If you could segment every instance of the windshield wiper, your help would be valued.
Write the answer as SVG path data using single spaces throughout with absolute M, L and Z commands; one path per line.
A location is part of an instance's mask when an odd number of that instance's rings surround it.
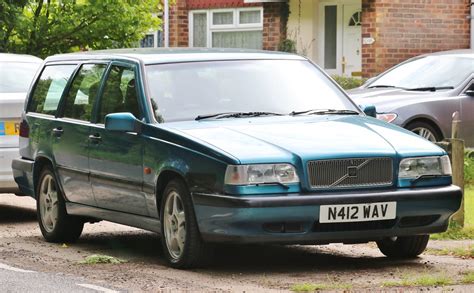
M 222 112 L 224 113 L 219 113 L 203 115 L 200 115 L 195 118 L 195 120 L 199 120 L 212 118 L 216 119 L 227 118 L 236 118 L 251 117 L 268 116 L 272 115 L 273 116 L 280 116 L 284 114 L 282 114 L 270 112 Z
M 433 92 L 439 90 L 445 90 L 454 89 L 454 87 L 452 86 L 437 87 L 431 86 L 433 87 L 424 87 L 412 88 L 408 88 L 405 90 L 412 91 L 431 91 Z
M 359 115 L 360 113 L 356 111 L 352 110 L 348 110 L 324 109 L 309 109 L 311 110 L 299 111 L 292 111 L 292 112 L 288 114 L 292 116 L 301 115 L 321 115 L 330 114 L 355 115 Z
M 366 87 L 370 89 L 373 88 L 402 88 L 397 86 L 391 85 L 374 85 L 372 86 Z

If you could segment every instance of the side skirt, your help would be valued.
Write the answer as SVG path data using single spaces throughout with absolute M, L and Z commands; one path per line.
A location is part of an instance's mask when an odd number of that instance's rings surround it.
M 74 203 L 68 202 L 66 204 L 67 213 L 70 215 L 89 217 L 112 222 L 142 229 L 158 233 L 160 233 L 161 229 L 161 224 L 159 219 L 136 215 L 115 211 Z

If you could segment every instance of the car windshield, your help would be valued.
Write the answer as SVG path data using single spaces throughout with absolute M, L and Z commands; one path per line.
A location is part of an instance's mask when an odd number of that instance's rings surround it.
M 394 87 L 406 89 L 416 89 L 431 88 L 450 89 L 457 86 L 471 74 L 474 73 L 474 58 L 449 56 L 426 56 L 403 64 L 389 71 L 368 85 L 369 88 L 378 87 Z
M 0 93 L 20 93 L 27 92 L 30 85 L 35 74 L 37 70 L 41 63 L 14 62 L 0 62 Z
M 330 81 L 322 72 L 308 61 L 300 60 L 241 60 L 235 61 L 196 62 L 147 65 L 147 80 L 155 109 L 155 113 L 158 121 L 176 121 L 218 117 L 225 118 L 236 118 L 275 115 L 315 109 L 327 109 L 359 111 L 356 107 L 337 86 Z M 220 113 L 239 113 L 235 115 L 214 115 Z

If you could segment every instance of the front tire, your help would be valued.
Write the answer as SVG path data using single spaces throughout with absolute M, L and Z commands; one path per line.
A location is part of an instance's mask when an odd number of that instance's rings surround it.
M 429 239 L 429 235 L 417 235 L 413 236 L 409 236 L 388 238 L 383 240 L 377 241 L 377 245 L 381 252 L 388 257 L 395 258 L 415 258 L 422 253 L 426 249 Z
M 47 166 L 41 172 L 36 188 L 37 200 L 37 216 L 41 232 L 46 241 L 55 243 L 66 242 L 74 242 L 79 238 L 82 232 L 84 223 L 79 218 L 68 215 L 66 211 L 65 202 L 64 198 L 60 190 L 54 173 L 51 168 L 51 167 Z
M 208 258 L 207 248 L 202 240 L 198 227 L 190 194 L 184 182 L 179 179 L 174 179 L 168 183 L 163 193 L 160 212 L 161 226 L 161 237 L 162 245 L 167 262 L 172 267 L 180 269 L 190 268 L 200 266 Z
M 416 121 L 411 123 L 406 126 L 406 129 L 411 131 L 428 140 L 432 142 L 437 142 L 442 140 L 443 139 L 441 134 L 434 127 L 427 123 L 419 121 Z

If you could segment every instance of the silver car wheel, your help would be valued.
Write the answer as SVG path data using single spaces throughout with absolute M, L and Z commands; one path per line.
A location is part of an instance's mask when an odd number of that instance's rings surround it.
M 58 193 L 55 181 L 52 175 L 45 175 L 42 179 L 40 186 L 39 200 L 40 212 L 40 217 L 44 228 L 47 232 L 51 233 L 54 229 L 57 223 L 58 219 Z
M 186 237 L 186 226 L 184 206 L 181 197 L 177 192 L 173 190 L 168 195 L 165 204 L 163 219 L 164 231 L 167 248 L 169 252 L 173 259 L 179 259 L 183 253 Z
M 412 133 L 413 132 L 426 139 L 432 142 L 437 142 L 436 137 L 434 133 L 428 129 L 423 127 L 419 127 L 412 129 Z

